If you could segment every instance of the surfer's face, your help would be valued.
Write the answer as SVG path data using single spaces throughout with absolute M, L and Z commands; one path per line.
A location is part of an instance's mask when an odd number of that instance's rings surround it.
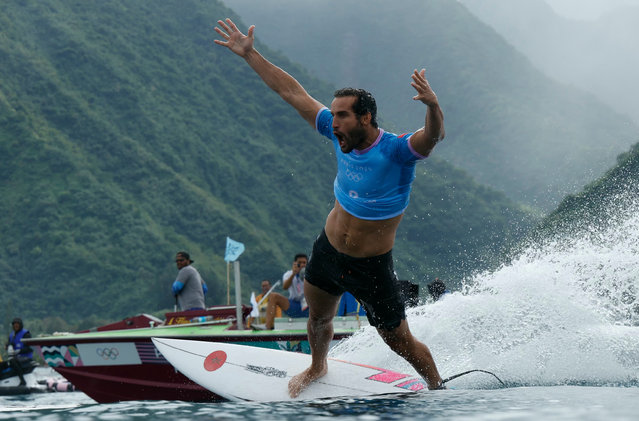
M 364 147 L 366 139 L 366 131 L 364 127 L 365 120 L 369 115 L 358 117 L 353 110 L 353 106 L 358 97 L 347 96 L 345 97 L 338 97 L 334 99 L 331 105 L 331 112 L 333 116 L 333 126 L 332 124 L 333 133 L 339 142 L 340 148 L 343 153 L 348 153 L 357 148 Z

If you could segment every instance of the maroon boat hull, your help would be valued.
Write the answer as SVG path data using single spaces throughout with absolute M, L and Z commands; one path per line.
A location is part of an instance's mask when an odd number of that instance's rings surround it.
M 99 403 L 110 403 L 129 400 L 133 397 L 137 400 L 177 400 L 197 402 L 214 402 L 226 400 L 191 381 L 168 364 L 159 364 L 151 370 L 143 365 L 139 365 L 79 367 L 55 367 L 56 371 L 67 379 L 77 388 Z

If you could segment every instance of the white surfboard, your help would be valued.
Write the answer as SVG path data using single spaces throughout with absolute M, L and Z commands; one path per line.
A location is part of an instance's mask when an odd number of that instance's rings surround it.
M 179 371 L 194 382 L 216 394 L 232 401 L 258 401 L 265 402 L 274 401 L 307 400 L 326 398 L 368 396 L 413 392 L 426 389 L 426 383 L 418 376 L 399 373 L 381 368 L 333 359 L 328 360 L 328 374 L 312 384 L 293 400 L 288 394 L 288 383 L 291 378 L 308 367 L 311 361 L 310 355 L 306 354 L 233 344 L 162 338 L 153 338 L 153 343 L 165 358 Z

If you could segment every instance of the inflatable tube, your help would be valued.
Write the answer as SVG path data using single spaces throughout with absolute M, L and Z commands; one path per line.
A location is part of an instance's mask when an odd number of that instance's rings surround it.
M 47 391 L 52 392 L 71 392 L 75 391 L 75 387 L 71 383 L 66 380 L 62 379 L 56 379 L 50 378 L 46 380 Z

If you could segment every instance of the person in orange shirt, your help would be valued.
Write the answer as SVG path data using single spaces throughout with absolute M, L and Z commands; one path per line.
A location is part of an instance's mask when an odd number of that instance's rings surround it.
M 269 280 L 266 279 L 261 282 L 262 293 L 256 297 L 256 302 L 259 304 L 258 309 L 260 314 L 259 319 L 259 323 L 265 323 L 266 317 L 266 310 L 269 300 L 270 294 L 262 303 L 261 301 L 271 288 L 271 284 Z M 275 315 L 276 318 L 282 317 L 282 309 L 278 306 L 276 306 Z

